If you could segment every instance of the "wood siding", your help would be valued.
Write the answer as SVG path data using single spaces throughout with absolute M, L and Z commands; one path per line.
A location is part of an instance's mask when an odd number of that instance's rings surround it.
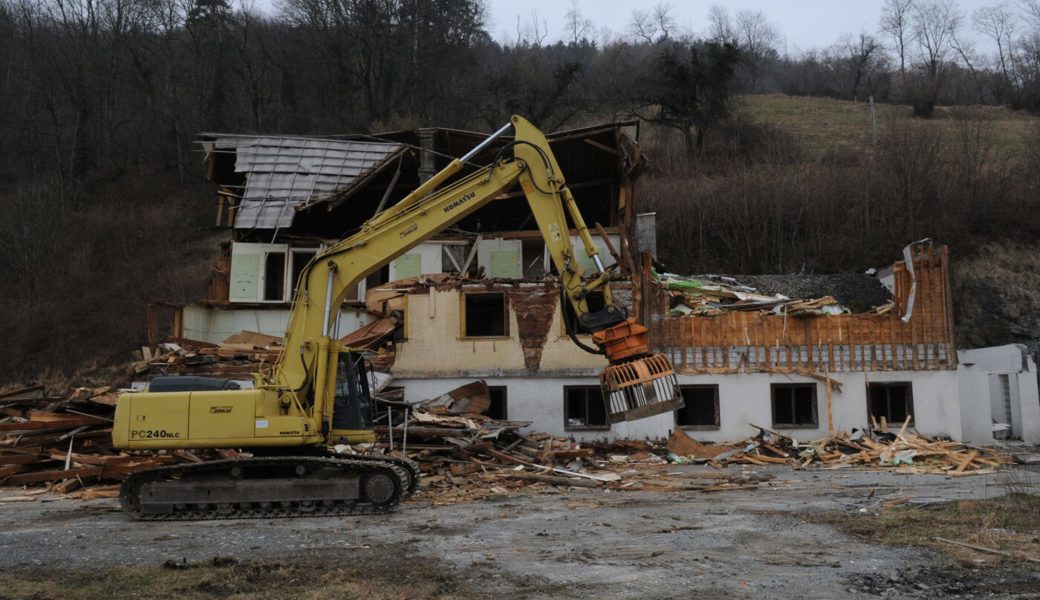
M 947 248 L 924 243 L 911 248 L 916 291 L 911 318 L 903 322 L 910 301 L 912 277 L 904 262 L 896 263 L 894 273 L 894 310 L 886 314 L 853 314 L 797 317 L 736 310 L 715 316 L 667 317 L 670 297 L 662 288 L 644 281 L 635 287 L 650 300 L 641 312 L 644 323 L 649 323 L 652 347 L 669 357 L 679 372 L 725 372 L 803 369 L 820 372 L 941 370 L 957 368 L 951 304 Z

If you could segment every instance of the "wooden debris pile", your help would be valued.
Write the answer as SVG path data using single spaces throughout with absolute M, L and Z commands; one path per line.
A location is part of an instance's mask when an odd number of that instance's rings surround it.
M 877 424 L 869 431 L 858 431 L 854 434 L 840 432 L 832 437 L 801 443 L 794 438 L 766 428 L 749 424 L 760 431 L 758 435 L 736 444 L 701 444 L 678 429 L 674 431 L 668 443 L 669 457 L 673 462 L 708 462 L 716 464 L 748 464 L 757 465 L 782 464 L 800 467 L 843 468 L 849 467 L 898 468 L 899 472 L 941 474 L 953 476 L 992 473 L 994 469 L 1012 462 L 1011 456 L 992 449 L 971 446 L 960 442 L 933 438 L 908 430 L 909 416 L 897 433 L 890 432 L 886 423 Z
M 834 297 L 828 296 L 812 299 L 793 299 L 780 294 L 767 295 L 750 286 L 742 285 L 731 277 L 710 276 L 703 278 L 686 277 L 669 273 L 659 275 L 654 271 L 655 280 L 671 297 L 669 315 L 674 316 L 710 316 L 732 311 L 765 311 L 793 316 L 817 316 L 848 313 L 848 309 L 840 305 Z
M 751 481 L 742 473 L 715 472 L 692 483 L 686 478 L 675 478 L 668 475 L 667 449 L 661 444 L 649 441 L 619 440 L 608 442 L 580 443 L 568 438 L 542 433 L 525 433 L 520 430 L 530 423 L 492 419 L 483 415 L 490 403 L 485 382 L 477 381 L 418 405 L 407 406 L 407 413 L 390 411 L 377 429 L 383 440 L 375 449 L 405 455 L 419 463 L 424 474 L 419 495 L 435 504 L 447 504 L 515 493 L 521 489 L 533 491 L 564 487 L 668 491 L 684 490 L 719 491 L 757 487 L 759 480 Z
M 143 359 L 131 365 L 132 376 L 149 378 L 166 375 L 192 375 L 245 380 L 252 380 L 252 374 L 271 367 L 281 351 L 282 338 L 254 332 L 243 331 L 228 338 L 220 344 L 183 340 L 178 343 L 161 343 L 155 350 L 142 346 Z
M 111 425 L 118 393 L 110 388 L 79 388 L 65 396 L 48 395 L 41 384 L 9 390 L 0 394 L 0 486 L 21 486 L 46 483 L 51 491 L 65 493 L 102 482 L 122 481 L 132 472 L 179 462 L 196 462 L 236 454 L 232 451 L 154 453 L 150 452 L 125 453 L 112 448 Z

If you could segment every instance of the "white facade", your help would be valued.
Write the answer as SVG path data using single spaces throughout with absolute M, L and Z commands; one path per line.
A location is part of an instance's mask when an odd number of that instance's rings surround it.
M 995 416 L 998 408 L 1004 412 L 1010 397 L 1012 436 L 1033 443 L 1040 442 L 1040 410 L 1035 363 L 1015 345 L 960 352 L 962 364 L 955 370 L 836 373 L 830 376 L 841 385 L 841 393 L 832 385 L 829 416 L 835 432 L 866 428 L 870 425 L 869 384 L 908 383 L 912 394 L 913 429 L 925 435 L 943 437 L 978 444 L 993 444 L 993 422 L 1003 422 Z M 697 427 L 689 433 L 698 440 L 721 442 L 743 440 L 758 432 L 749 423 L 781 431 L 803 442 L 828 436 L 827 385 L 813 378 L 797 375 L 748 373 L 744 374 L 679 375 L 679 385 L 718 385 L 718 427 Z M 672 413 L 616 425 L 612 429 L 582 430 L 567 429 L 564 416 L 566 386 L 599 386 L 594 373 L 590 371 L 587 376 L 551 377 L 499 377 L 483 373 L 487 385 L 505 387 L 508 419 L 532 422 L 531 430 L 583 440 L 666 438 L 677 423 Z M 773 424 L 772 385 L 798 383 L 815 386 L 816 425 L 788 429 Z M 472 377 L 395 379 L 392 385 L 405 387 L 405 400 L 414 403 L 437 396 L 480 377 L 481 372 Z M 993 382 L 1010 381 L 1010 387 L 992 386 Z M 892 430 L 902 423 L 890 424 Z
M 698 440 L 720 442 L 741 440 L 758 433 L 749 423 L 777 430 L 803 441 L 828 437 L 827 386 L 818 380 L 797 375 L 749 373 L 720 375 L 679 375 L 679 385 L 718 385 L 719 407 L 719 425 L 715 428 L 698 427 L 690 434 Z M 953 371 L 926 371 L 922 372 L 890 372 L 833 374 L 832 378 L 841 383 L 842 392 L 831 389 L 831 417 L 835 432 L 869 427 L 867 386 L 869 382 L 908 382 L 912 385 L 915 429 L 921 433 L 960 439 L 962 435 L 957 373 Z M 510 420 L 532 421 L 532 430 L 584 440 L 624 438 L 666 438 L 676 425 L 673 413 L 616 425 L 610 430 L 567 430 L 564 418 L 565 386 L 599 386 L 596 376 L 540 378 L 536 376 L 527 378 L 485 377 L 488 386 L 506 386 L 507 415 Z M 802 383 L 815 386 L 817 426 L 791 428 L 774 427 L 772 420 L 772 384 Z M 413 402 L 435 397 L 461 385 L 471 382 L 473 378 L 446 379 L 395 379 L 393 385 L 405 387 L 405 400 Z
M 963 410 L 973 418 L 970 441 L 992 439 L 994 425 L 1008 425 L 1006 435 L 1030 443 L 1040 443 L 1040 395 L 1038 391 L 1037 368 L 1026 347 L 1018 343 L 1004 346 L 958 351 L 959 367 L 959 377 L 962 383 L 961 405 Z

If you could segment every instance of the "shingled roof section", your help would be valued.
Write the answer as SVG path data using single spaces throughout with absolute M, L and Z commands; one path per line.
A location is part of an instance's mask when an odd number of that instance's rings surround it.
M 246 181 L 234 225 L 235 229 L 270 229 L 291 227 L 296 210 L 304 205 L 347 190 L 375 170 L 388 163 L 407 148 L 403 144 L 306 137 L 240 136 L 223 136 L 215 139 L 213 150 L 217 152 L 234 152 L 236 156 L 235 171 L 246 175 Z

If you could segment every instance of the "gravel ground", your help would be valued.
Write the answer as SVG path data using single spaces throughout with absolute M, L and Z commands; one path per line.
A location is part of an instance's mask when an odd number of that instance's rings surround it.
M 404 553 L 442 562 L 457 577 L 495 597 L 528 598 L 748 598 L 991 597 L 1040 598 L 1040 570 L 982 571 L 954 566 L 927 550 L 869 545 L 812 521 L 813 511 L 870 509 L 887 499 L 908 497 L 919 503 L 1003 495 L 1003 475 L 952 478 L 849 470 L 794 471 L 784 468 L 761 468 L 776 477 L 759 488 L 710 494 L 694 491 L 661 493 L 584 490 L 534 493 L 448 506 L 409 502 L 394 514 L 374 517 L 150 523 L 135 522 L 116 510 L 115 500 L 36 502 L 1 504 L 0 569 L 56 567 L 72 569 L 119 565 L 154 565 L 169 561 L 195 561 L 227 556 L 242 560 L 276 558 L 288 560 L 316 552 L 394 563 Z M 701 467 L 676 467 L 674 478 L 695 477 Z

